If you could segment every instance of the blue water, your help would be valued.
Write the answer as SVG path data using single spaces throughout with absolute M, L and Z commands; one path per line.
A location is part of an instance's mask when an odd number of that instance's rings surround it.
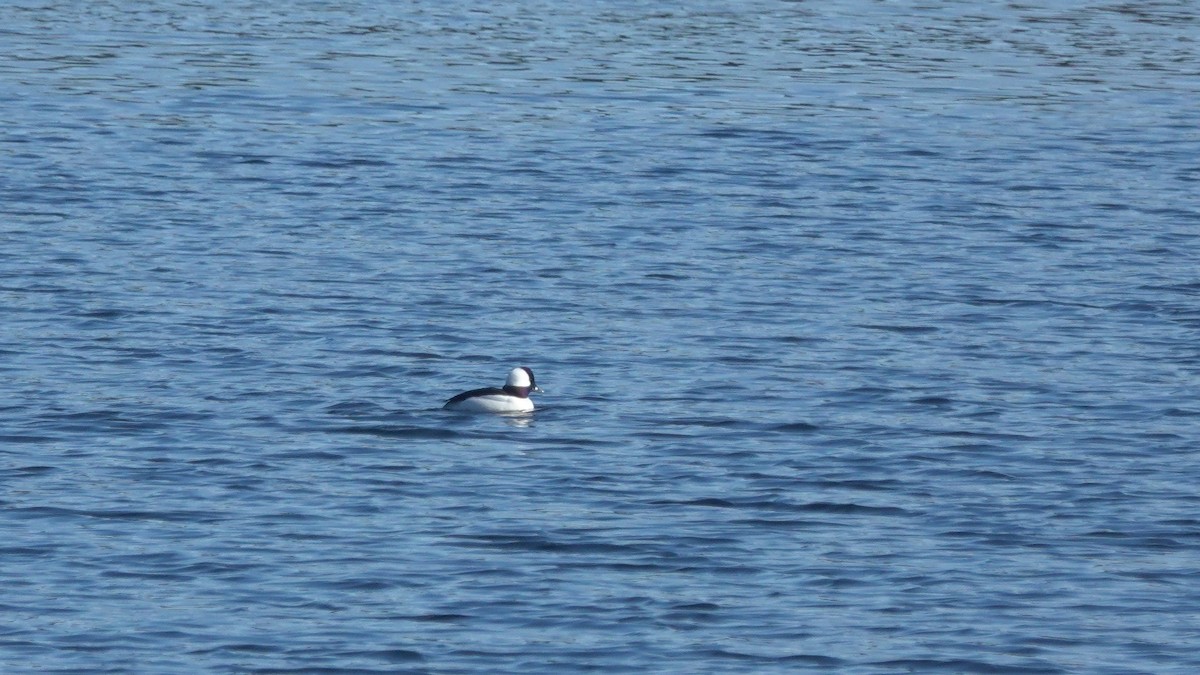
M 237 2 L 16 0 L 0 5 L 0 667 L 7 672 L 797 672 L 1194 672 L 1200 665 L 1200 116 L 1200 16 L 1192 3 L 722 2 Z M 545 390 L 531 418 L 454 415 L 439 406 L 458 390 L 499 385 L 512 365 L 532 366 Z

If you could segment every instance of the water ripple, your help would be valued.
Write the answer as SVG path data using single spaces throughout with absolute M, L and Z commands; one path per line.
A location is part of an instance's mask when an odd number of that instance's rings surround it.
M 1195 17 L 1176 3 L 1070 5 L 829 2 L 554 3 L 524 0 L 467 10 L 447 3 L 3 3 L 4 168 L 0 183 L 0 450 L 2 671 L 183 672 L 747 671 L 1194 672 L 1197 453 L 1197 178 Z M 523 418 L 445 415 L 439 404 L 458 390 L 497 383 L 514 364 L 533 366 L 546 392 Z

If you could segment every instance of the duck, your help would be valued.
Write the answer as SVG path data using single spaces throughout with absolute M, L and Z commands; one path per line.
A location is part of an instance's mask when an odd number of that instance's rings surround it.
M 446 401 L 443 408 L 456 411 L 498 413 L 522 413 L 531 412 L 536 408 L 529 397 L 530 393 L 544 393 L 536 384 L 534 375 L 530 367 L 515 367 L 509 373 L 503 388 L 489 387 L 475 389 L 463 392 Z

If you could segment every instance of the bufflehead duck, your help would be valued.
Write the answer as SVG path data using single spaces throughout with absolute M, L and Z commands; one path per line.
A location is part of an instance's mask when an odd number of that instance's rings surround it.
M 536 386 L 533 372 L 528 367 L 517 367 L 510 372 L 503 388 L 492 387 L 475 389 L 458 394 L 445 403 L 444 408 L 459 411 L 501 413 L 529 412 L 534 410 L 534 404 L 529 398 L 530 393 L 542 393 L 541 389 Z

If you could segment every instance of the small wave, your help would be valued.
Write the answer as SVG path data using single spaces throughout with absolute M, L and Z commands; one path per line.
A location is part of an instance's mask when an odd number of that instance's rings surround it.
M 375 436 L 387 438 L 415 438 L 438 439 L 456 438 L 462 435 L 460 432 L 450 429 L 431 427 L 374 426 L 346 426 L 329 429 L 328 433 L 338 433 Z
M 891 670 L 898 669 L 910 672 L 943 672 L 966 673 L 1020 673 L 1024 674 L 1047 673 L 1059 673 L 1070 672 L 1060 668 L 1051 666 L 1034 666 L 1000 665 L 978 660 L 964 659 L 897 659 L 893 660 L 875 662 L 871 665 Z
M 838 667 L 846 662 L 842 659 L 820 655 L 796 654 L 773 656 L 753 654 L 721 649 L 709 649 L 704 652 L 706 657 L 716 660 L 722 659 L 756 663 L 764 666 L 773 664 L 780 665 L 805 665 L 821 667 Z
M 181 510 L 171 511 L 152 511 L 117 509 L 73 509 L 57 507 L 36 506 L 12 509 L 13 512 L 29 517 L 43 518 L 82 517 L 106 520 L 136 521 L 187 522 L 196 523 L 217 522 L 223 519 L 217 512 Z
M 586 554 L 628 552 L 640 549 L 634 546 L 595 541 L 562 541 L 539 535 L 450 535 L 458 546 L 559 553 Z
M 799 422 L 781 424 L 771 427 L 770 430 L 773 431 L 788 433 L 806 433 L 819 430 L 819 426 L 809 423 Z
M 855 324 L 856 327 L 872 330 L 876 330 L 906 334 L 920 334 L 937 332 L 939 329 L 933 326 L 909 325 L 860 324 Z
M 864 505 L 853 503 L 813 502 L 800 504 L 787 502 L 758 500 L 736 501 L 713 497 L 688 500 L 656 500 L 649 503 L 656 505 L 694 506 L 716 508 L 746 509 L 781 512 L 796 512 L 901 516 L 910 515 L 909 511 L 897 507 Z

